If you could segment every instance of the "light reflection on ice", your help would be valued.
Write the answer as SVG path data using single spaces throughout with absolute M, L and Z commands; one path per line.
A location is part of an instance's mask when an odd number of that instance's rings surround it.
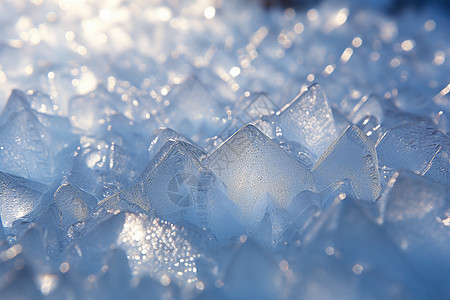
M 189 285 L 197 283 L 197 270 L 195 262 L 199 255 L 186 238 L 186 234 L 184 228 L 180 228 L 166 221 L 155 219 L 152 221 L 146 217 L 127 213 L 124 225 L 122 231 L 119 236 L 117 242 L 118 247 L 123 249 L 127 256 L 130 267 L 134 276 L 141 277 L 147 274 L 160 281 L 163 285 L 167 285 L 172 281 L 179 285 Z

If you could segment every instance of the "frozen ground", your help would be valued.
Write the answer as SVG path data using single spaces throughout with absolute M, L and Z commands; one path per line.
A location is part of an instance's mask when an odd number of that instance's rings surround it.
M 256 1 L 94 0 L 0 1 L 0 262 L 0 299 L 418 299 L 445 298 L 450 292 L 450 199 L 449 186 L 450 70 L 449 7 L 443 0 L 409 6 L 400 1 L 291 1 L 294 6 L 264 5 Z

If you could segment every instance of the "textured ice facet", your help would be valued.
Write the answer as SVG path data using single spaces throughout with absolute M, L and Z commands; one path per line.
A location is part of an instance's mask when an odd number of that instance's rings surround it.
M 287 139 L 299 142 L 318 157 L 319 157 L 335 139 L 337 135 L 332 112 L 329 106 L 325 95 L 320 86 L 316 84 L 311 86 L 307 91 L 301 94 L 279 112 L 278 124 L 282 133 Z
M 264 117 L 271 117 L 279 110 L 278 106 L 274 103 L 268 95 L 262 92 L 252 93 L 244 97 L 237 102 L 232 112 L 235 118 L 240 120 L 244 123 L 250 123 L 261 119 Z
M 42 114 L 31 109 L 26 95 L 22 91 L 14 90 L 11 95 L 0 119 L 0 159 L 1 161 L 0 170 L 8 173 L 44 183 L 50 183 L 62 170 L 70 160 L 67 155 L 63 150 L 70 146 L 73 142 L 73 136 L 70 132 L 70 125 L 66 119 L 56 116 Z
M 335 182 L 350 179 L 357 197 L 363 200 L 372 201 L 377 199 L 381 191 L 381 187 L 377 156 L 373 142 L 357 127 L 352 125 L 339 136 L 316 163 L 312 170 L 313 177 L 318 190 L 323 190 Z
M 250 123 L 259 129 L 271 138 L 275 137 L 275 128 L 274 126 L 275 114 L 279 109 L 278 107 L 267 94 L 260 92 L 262 93 L 255 93 L 238 101 L 234 109 L 234 118 L 230 120 L 226 126 L 226 129 L 219 135 L 223 141 L 228 138 L 244 125 Z
M 404 125 L 388 130 L 377 144 L 377 151 L 380 163 L 398 170 L 409 170 L 433 179 L 444 184 L 449 184 L 449 165 L 450 139 L 425 121 Z
M 0 172 L 0 214 L 3 227 L 10 227 L 16 219 L 27 217 L 25 218 L 29 219 L 33 218 L 32 214 L 38 213 L 41 208 L 41 200 L 43 193 L 47 191 L 48 187 L 42 184 L 25 179 L 13 176 Z
M 244 215 L 248 215 L 264 201 L 267 192 L 277 205 L 286 208 L 294 196 L 304 190 L 316 191 L 309 171 L 251 124 L 243 127 L 206 158 L 207 165 L 226 185 L 228 197 L 243 211 Z M 264 214 L 266 205 L 262 205 L 260 213 Z
M 254 297 L 261 299 L 273 299 L 278 298 L 283 289 L 283 286 L 286 282 L 286 276 L 280 269 L 275 259 L 263 248 L 251 241 L 246 241 L 237 251 L 233 256 L 224 279 L 225 284 L 223 288 L 223 293 L 227 296 L 223 299 L 231 298 L 238 299 L 246 299 Z
M 208 187 L 211 179 L 208 175 L 202 168 L 199 159 L 203 153 L 195 147 L 187 143 L 179 141 L 169 141 L 165 145 L 150 163 L 144 171 L 140 178 L 140 182 L 133 186 L 103 201 L 102 204 L 105 208 L 110 208 L 115 209 L 126 203 L 137 206 L 147 212 L 152 211 L 158 216 L 170 221 L 177 222 L 188 220 L 195 224 L 199 224 L 205 222 L 203 213 L 206 205 L 204 197 L 204 192 Z
M 91 213 L 95 207 L 97 203 L 96 199 L 92 196 L 80 190 L 75 188 L 69 184 L 64 184 L 58 188 L 54 195 L 54 201 L 59 211 L 60 215 L 60 225 L 62 230 L 67 230 L 68 227 L 75 223 L 85 221 Z

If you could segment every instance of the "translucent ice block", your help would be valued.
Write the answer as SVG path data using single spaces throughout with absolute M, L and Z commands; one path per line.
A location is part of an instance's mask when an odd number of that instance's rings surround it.
M 130 176 L 128 168 L 130 157 L 119 145 L 116 145 L 115 142 L 109 142 L 103 139 L 99 138 L 98 139 L 86 136 L 81 136 L 80 141 L 81 145 L 76 153 L 72 167 L 68 179 L 69 183 L 85 191 L 94 195 L 103 184 L 110 183 L 116 184 L 119 189 L 126 185 Z M 108 176 L 109 173 L 115 173 L 116 176 L 124 173 L 122 178 L 111 178 L 112 176 Z M 124 180 L 116 180 L 118 179 L 126 179 Z M 114 172 L 113 170 L 119 171 Z
M 187 221 L 196 224 L 202 224 L 206 222 L 204 212 L 206 203 L 204 203 L 204 192 L 207 188 L 211 179 L 205 171 L 201 168 L 200 157 L 201 151 L 188 143 L 180 141 L 169 141 L 161 150 L 150 163 L 141 176 L 139 183 L 101 202 L 105 208 L 123 208 L 124 204 L 137 206 L 144 211 L 148 212 L 152 211 L 159 217 L 175 222 L 183 222 Z
M 433 179 L 444 184 L 449 184 L 449 162 L 448 158 L 450 151 L 450 139 L 441 132 L 435 129 L 432 125 L 425 121 L 404 125 L 388 130 L 377 144 L 377 151 L 380 163 L 398 170 L 409 170 Z
M 150 138 L 150 142 L 148 148 L 148 156 L 150 160 L 154 158 L 155 156 L 169 140 L 177 140 L 190 143 L 193 144 L 189 139 L 173 130 L 169 128 L 159 128 L 155 130 Z
M 311 86 L 308 90 L 296 98 L 279 112 L 278 124 L 283 135 L 290 140 L 296 141 L 308 148 L 314 154 L 319 157 L 335 139 L 337 135 L 332 112 L 329 106 L 325 95 L 319 85 L 316 84 Z
M 253 209 L 258 206 L 259 202 L 264 201 L 266 192 L 272 197 L 277 205 L 286 208 L 294 196 L 304 190 L 316 191 L 310 172 L 265 135 L 252 125 L 248 125 L 243 127 L 206 158 L 206 161 L 210 168 L 226 185 L 228 196 L 246 214 L 250 214 Z
M 316 163 L 312 170 L 312 174 L 318 190 L 323 190 L 335 182 L 350 179 L 357 197 L 363 200 L 372 201 L 377 199 L 381 190 L 380 177 L 378 169 L 378 162 L 374 144 L 358 127 L 352 125 L 340 135 L 320 158 Z
M 247 299 L 251 298 L 264 299 L 275 299 L 279 297 L 287 280 L 284 273 L 280 269 L 277 262 L 274 257 L 269 254 L 266 250 L 250 240 L 241 245 L 232 258 L 223 281 L 224 284 L 222 292 L 226 295 L 221 299 Z

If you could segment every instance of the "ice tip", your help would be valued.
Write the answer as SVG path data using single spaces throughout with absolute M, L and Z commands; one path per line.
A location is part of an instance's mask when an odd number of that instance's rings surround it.
M 18 89 L 13 89 L 8 99 L 8 102 L 18 98 L 19 99 L 23 102 L 24 101 L 28 103 L 26 99 L 28 99 L 27 98 L 26 94 L 22 91 Z
M 362 139 L 365 141 L 369 141 L 370 140 L 367 136 L 357 125 L 353 124 L 351 124 L 344 130 L 344 134 L 350 134 L 352 133 L 357 135 Z
M 265 136 L 267 137 L 262 131 L 252 124 L 250 123 L 243 125 L 240 129 L 235 132 L 230 138 L 237 135 L 242 134 L 253 134 L 259 136 Z

